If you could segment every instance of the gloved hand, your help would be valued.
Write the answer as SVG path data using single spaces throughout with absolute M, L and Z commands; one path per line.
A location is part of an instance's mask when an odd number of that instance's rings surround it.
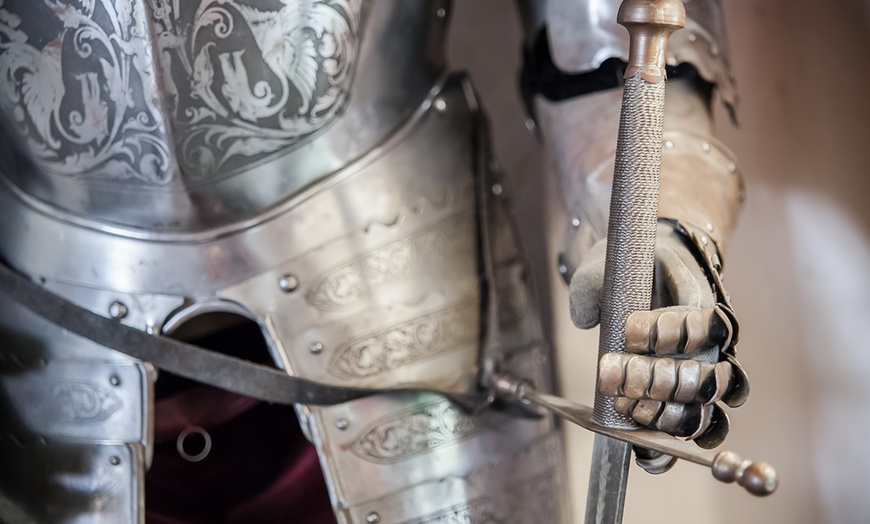
M 674 435 L 694 439 L 701 447 L 716 447 L 728 432 L 728 418 L 716 403 L 720 401 L 731 407 L 741 406 L 748 394 L 748 383 L 745 373 L 734 358 L 737 325 L 726 294 L 722 289 L 717 267 L 704 251 L 704 244 L 693 241 L 693 237 L 679 225 L 661 220 L 658 227 L 653 299 L 653 310 L 632 313 L 626 321 L 626 354 L 610 353 L 600 357 L 598 392 L 616 398 L 615 409 L 639 423 Z M 600 239 L 581 261 L 570 282 L 571 315 L 576 326 L 587 329 L 599 324 L 599 305 L 603 283 L 606 241 Z

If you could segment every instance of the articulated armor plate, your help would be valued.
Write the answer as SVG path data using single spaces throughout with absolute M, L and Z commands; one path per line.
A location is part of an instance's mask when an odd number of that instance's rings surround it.
M 622 0 L 575 2 L 568 0 L 548 0 L 546 18 L 549 30 L 553 61 L 562 70 L 569 73 L 595 71 L 606 59 L 619 58 L 627 62 L 629 41 L 625 28 L 616 23 L 617 13 Z M 686 18 L 685 28 L 673 34 L 668 44 L 668 65 L 675 66 L 681 63 L 692 64 L 704 79 L 717 86 L 724 102 L 732 108 L 738 102 L 734 79 L 730 71 L 722 11 L 720 0 L 685 0 Z
M 222 311 L 243 315 L 261 326 L 276 365 L 292 374 L 327 384 L 385 388 L 420 387 L 448 392 L 467 392 L 477 387 L 482 323 L 481 245 L 486 243 L 496 290 L 500 366 L 546 387 L 549 364 L 507 214 L 503 182 L 490 170 L 484 127 L 467 80 L 442 76 L 443 59 L 436 50 L 445 28 L 440 2 L 263 2 L 30 3 L 7 0 L 0 8 L 0 66 L 8 83 L 1 95 L 6 139 L 0 186 L 0 254 L 7 263 L 69 301 L 148 333 L 169 334 L 200 314 Z M 317 448 L 339 522 L 567 522 L 560 441 L 551 418 L 515 418 L 492 409 L 470 414 L 438 394 L 405 393 L 365 398 L 333 407 L 299 407 L 304 429 Z M 72 335 L 10 301 L 0 302 L 0 413 L 3 497 L 40 522 L 138 522 L 143 518 L 143 478 L 150 459 L 155 374 L 149 365 Z

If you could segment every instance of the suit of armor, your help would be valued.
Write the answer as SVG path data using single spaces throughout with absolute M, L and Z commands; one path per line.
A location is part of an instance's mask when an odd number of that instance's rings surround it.
M 4 263 L 63 299 L 145 333 L 198 341 L 246 323 L 258 329 L 264 353 L 281 371 L 329 385 L 384 389 L 416 387 L 445 392 L 473 391 L 488 361 L 479 357 L 487 310 L 496 309 L 499 366 L 547 388 L 551 362 L 526 281 L 524 263 L 509 218 L 507 188 L 488 151 L 486 127 L 468 78 L 446 72 L 443 48 L 449 5 L 441 0 L 403 1 L 327 0 L 132 0 L 128 2 L 2 0 L 0 4 L 0 71 L 3 75 L 0 198 L 0 255 Z M 161 449 L 191 469 L 208 463 L 221 448 L 220 433 L 209 428 L 249 409 L 244 400 L 229 397 L 218 411 L 189 384 L 179 386 L 148 363 L 69 332 L 4 296 L 0 302 L 0 510 L 4 518 L 53 522 L 143 522 L 147 471 L 160 469 Z M 570 522 L 559 436 L 552 418 L 518 418 L 494 409 L 466 412 L 438 393 L 388 393 L 327 407 L 297 405 L 296 416 L 316 451 L 335 516 L 342 523 Z M 570 225 L 562 272 L 571 274 L 600 235 L 607 171 L 616 116 L 609 91 L 596 94 L 600 72 L 627 53 L 622 30 L 614 24 L 617 1 L 591 2 L 582 10 L 556 0 L 523 7 L 529 30 L 527 89 L 533 111 L 565 184 L 568 205 L 584 214 Z M 707 231 L 703 241 L 718 258 L 731 231 L 739 184 L 729 152 L 710 139 L 703 89 L 687 88 L 679 115 L 684 126 L 667 136 L 666 151 L 674 151 L 673 187 L 718 187 L 710 216 L 680 208 L 665 216 Z M 716 2 L 690 1 L 690 26 L 672 46 L 672 64 L 688 66 L 696 85 L 717 85 L 726 103 L 734 103 Z M 156 485 L 147 506 L 179 493 Z M 687 180 L 687 172 L 702 173 L 701 181 Z M 549 58 L 534 51 L 542 41 Z

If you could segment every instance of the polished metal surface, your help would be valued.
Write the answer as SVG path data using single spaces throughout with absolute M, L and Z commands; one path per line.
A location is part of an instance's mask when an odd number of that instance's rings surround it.
M 222 226 L 255 216 L 357 159 L 385 140 L 423 101 L 444 68 L 442 45 L 447 17 L 432 16 L 445 5 L 439 0 L 408 3 L 347 0 L 280 2 L 215 1 L 58 4 L 10 0 L 1 7 L 0 71 L 10 80 L 1 94 L 4 137 L 2 172 L 17 191 L 44 210 L 97 229 L 136 230 L 138 234 L 193 231 Z
M 74 336 L 7 300 L 0 302 L 0 338 L 3 342 L 0 363 L 0 460 L 4 466 L 0 475 L 0 491 L 28 518 L 41 523 L 139 523 L 144 502 L 143 480 L 145 470 L 151 459 L 153 381 L 156 376 L 152 367 Z
M 536 5 L 538 9 L 544 8 L 547 22 L 554 63 L 565 72 L 583 72 L 596 69 L 608 58 L 618 58 L 627 62 L 630 56 L 629 45 L 625 29 L 617 24 L 617 16 L 621 0 L 591 0 L 584 2 L 574 2 L 570 0 L 549 0 Z M 696 67 L 703 78 L 716 85 L 725 103 L 733 107 L 737 102 L 737 94 L 728 59 L 722 11 L 719 0 L 690 0 L 684 2 L 687 17 L 685 30 L 676 32 L 668 45 L 667 64 L 689 63 Z
M 478 263 L 477 190 L 486 186 L 491 210 L 494 282 L 498 291 L 500 360 L 505 368 L 547 387 L 549 359 L 526 286 L 522 259 L 507 220 L 505 182 L 480 166 L 490 166 L 485 152 L 474 149 L 481 139 L 481 120 L 468 82 L 452 76 L 440 84 L 396 133 L 362 159 L 315 185 L 242 229 L 158 241 L 147 236 L 121 235 L 71 224 L 59 217 L 39 212 L 13 192 L 0 191 L 0 212 L 5 220 L 0 237 L 2 257 L 51 291 L 99 314 L 147 333 L 169 333 L 196 316 L 221 310 L 245 316 L 260 324 L 276 363 L 289 373 L 329 384 L 379 388 L 414 386 L 458 392 L 475 390 L 479 356 L 480 309 Z M 417 393 L 374 396 L 328 408 L 300 407 L 304 427 L 318 448 L 340 522 L 424 522 L 486 514 L 498 522 L 568 522 L 560 438 L 551 418 L 519 418 L 489 409 L 474 414 L 438 395 Z M 24 311 L 23 326 L 35 323 Z M 39 231 L 39 236 L 20 235 L 21 231 Z M 79 339 L 68 334 L 51 340 Z
M 669 81 L 665 109 L 665 127 L 663 138 L 661 188 L 659 215 L 663 217 L 681 217 L 702 229 L 713 228 L 707 233 L 724 253 L 731 235 L 737 225 L 737 217 L 745 192 L 742 174 L 734 154 L 713 136 L 710 113 L 703 99 L 686 81 Z M 554 103 L 539 97 L 535 105 L 538 122 L 561 184 L 564 204 L 575 214 L 576 222 L 565 226 L 565 247 L 561 261 L 568 279 L 595 242 L 606 236 L 608 207 L 613 168 L 621 93 L 614 90 L 599 93 L 564 102 Z M 585 140 L 571 139 L 581 135 Z

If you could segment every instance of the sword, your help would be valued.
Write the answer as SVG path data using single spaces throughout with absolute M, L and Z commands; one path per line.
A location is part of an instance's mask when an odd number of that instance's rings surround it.
M 650 309 L 652 294 L 666 76 L 665 67 L 667 42 L 672 33 L 685 25 L 685 10 L 681 0 L 623 0 L 616 19 L 630 33 L 630 47 L 620 119 L 610 207 L 604 280 L 601 301 L 599 357 L 609 352 L 625 352 L 625 320 L 631 312 Z M 585 523 L 590 524 L 621 524 L 631 451 L 631 444 L 597 433 L 594 442 Z M 592 420 L 604 428 L 627 430 L 637 428 L 630 418 L 615 412 L 614 399 L 598 393 L 598 374 Z

